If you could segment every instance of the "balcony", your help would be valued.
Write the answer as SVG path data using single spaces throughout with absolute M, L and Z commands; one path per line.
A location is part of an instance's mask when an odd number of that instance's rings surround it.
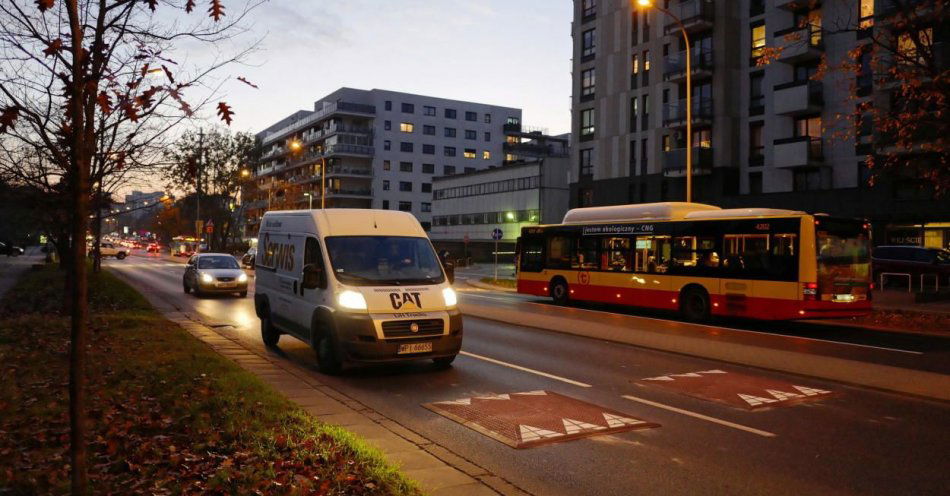
M 327 189 L 326 194 L 327 198 L 372 198 L 372 189 L 364 188 L 360 189 L 354 188 L 339 188 L 337 189 Z
M 824 52 L 823 35 L 822 30 L 818 27 L 809 25 L 804 27 L 794 27 L 778 31 L 774 35 L 774 43 L 780 50 L 779 61 L 791 64 L 820 58 Z
M 503 149 L 506 154 L 512 154 L 521 156 L 540 157 L 564 157 L 568 156 L 567 150 L 562 146 L 558 146 L 548 143 L 514 143 L 504 142 Z
M 375 106 L 341 101 L 327 105 L 304 118 L 296 121 L 282 128 L 267 134 L 262 140 L 265 145 L 278 139 L 284 137 L 293 132 L 308 127 L 333 115 L 346 115 L 366 117 L 370 117 L 375 115 Z
M 670 127 L 686 127 L 686 107 L 685 100 L 678 101 L 680 102 L 664 104 L 663 109 L 663 125 Z M 711 125 L 713 116 L 713 102 L 711 98 L 694 98 L 692 102 L 692 114 L 691 116 L 693 125 Z
M 663 152 L 663 172 L 665 177 L 685 177 L 686 173 L 686 148 L 680 148 Z M 692 154 L 693 161 L 692 166 L 692 176 L 710 174 L 713 167 L 713 149 L 709 147 L 698 147 L 694 146 Z
M 816 168 L 824 165 L 823 148 L 823 142 L 821 137 L 802 136 L 773 140 L 773 157 L 774 166 L 778 168 Z
M 691 33 L 709 29 L 713 26 L 715 11 L 714 3 L 710 0 L 682 0 L 676 5 L 671 7 L 671 12 L 680 19 L 686 31 Z M 679 27 L 674 19 L 668 17 L 665 27 L 666 34 L 670 34 L 678 31 Z
M 374 147 L 370 146 L 339 143 L 337 144 L 329 145 L 323 153 L 323 157 L 336 156 L 345 156 L 368 157 L 372 157 L 374 154 Z
M 503 133 L 521 133 L 521 126 L 520 122 L 512 123 L 513 122 L 508 122 L 503 125 Z
M 690 55 L 690 69 L 693 80 L 708 78 L 712 76 L 713 66 L 713 53 L 710 51 L 693 51 Z M 686 77 L 686 60 L 685 51 L 672 55 L 668 56 L 664 58 L 664 71 L 663 76 L 665 81 L 672 82 L 678 82 L 685 81 Z
M 339 166 L 327 167 L 327 177 L 344 177 L 365 178 L 369 178 L 373 176 L 373 172 L 371 169 Z M 315 176 L 319 179 L 319 173 Z
M 824 105 L 823 98 L 823 87 L 821 82 L 808 80 L 804 81 L 795 81 L 788 83 L 774 86 L 774 110 L 775 114 L 793 116 L 820 112 Z

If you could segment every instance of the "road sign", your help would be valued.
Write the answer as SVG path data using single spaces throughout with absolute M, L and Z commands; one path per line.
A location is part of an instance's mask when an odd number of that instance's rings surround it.
M 767 407 L 786 406 L 805 401 L 812 401 L 832 395 L 831 391 L 768 378 L 749 375 L 717 369 L 684 373 L 671 373 L 666 375 L 641 379 L 638 384 L 658 386 L 692 396 L 750 410 Z
M 503 237 L 503 231 L 499 228 L 495 228 L 492 232 L 492 239 L 496 241 L 501 240 Z
M 204 229 L 204 221 L 200 220 L 196 220 L 195 223 L 196 229 L 196 233 L 198 233 L 199 238 Z
M 526 448 L 548 443 L 570 440 L 594 435 L 609 434 L 637 429 L 653 428 L 660 426 L 623 413 L 552 392 L 540 390 L 507 394 L 478 396 L 449 401 L 435 402 L 422 406 L 514 448 Z

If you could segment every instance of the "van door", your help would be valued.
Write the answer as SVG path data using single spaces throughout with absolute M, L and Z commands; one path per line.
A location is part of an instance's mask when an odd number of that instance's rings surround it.
M 304 246 L 303 260 L 298 272 L 297 290 L 293 307 L 295 322 L 302 331 L 307 330 L 303 337 L 312 339 L 311 319 L 317 307 L 327 304 L 327 274 L 318 238 L 307 235 Z M 315 265 L 324 272 L 319 285 L 316 289 L 307 289 L 303 287 L 303 269 L 308 265 Z

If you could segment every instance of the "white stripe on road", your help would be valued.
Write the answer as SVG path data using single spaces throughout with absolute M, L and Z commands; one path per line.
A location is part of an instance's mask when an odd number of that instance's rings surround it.
M 508 367 L 513 369 L 522 371 L 545 377 L 581 387 L 585 387 L 588 388 L 593 386 L 588 384 L 544 372 L 532 369 L 503 361 L 464 351 L 460 351 L 460 354 L 488 362 Z
M 765 437 L 776 437 L 776 434 L 720 419 L 708 416 L 698 413 L 645 399 L 628 395 L 623 395 L 622 397 L 629 400 L 645 404 L 670 411 L 733 428 L 751 433 Z

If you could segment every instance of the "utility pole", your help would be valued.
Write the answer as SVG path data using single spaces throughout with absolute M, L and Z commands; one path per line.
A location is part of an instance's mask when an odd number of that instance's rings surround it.
M 199 128 L 199 140 L 198 159 L 196 167 L 196 218 L 195 222 L 196 230 L 196 237 L 198 241 L 195 252 L 200 252 L 200 247 L 203 236 L 202 230 L 199 226 L 200 218 L 200 206 L 201 184 L 201 175 L 203 156 L 203 128 Z

